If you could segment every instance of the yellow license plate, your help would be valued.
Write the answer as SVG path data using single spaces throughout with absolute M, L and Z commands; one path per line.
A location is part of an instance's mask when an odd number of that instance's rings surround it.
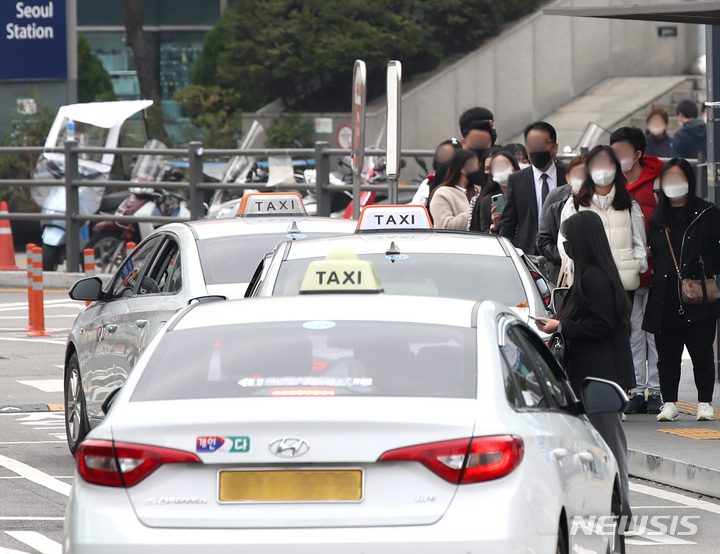
M 219 475 L 219 501 L 224 502 L 357 502 L 363 499 L 362 470 L 243 470 L 241 471 L 222 471 Z

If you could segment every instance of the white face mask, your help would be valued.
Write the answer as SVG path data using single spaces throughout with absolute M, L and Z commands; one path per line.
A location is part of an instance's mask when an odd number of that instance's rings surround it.
M 492 180 L 502 187 L 506 186 L 510 176 L 514 171 L 510 168 L 497 171 L 492 173 Z
M 658 137 L 664 134 L 666 130 L 666 127 L 662 126 L 649 126 L 648 129 L 650 133 L 654 136 Z
M 632 170 L 633 166 L 634 166 L 635 160 L 634 158 L 626 158 L 620 160 L 621 168 L 623 173 L 627 173 Z
M 595 170 L 591 172 L 591 178 L 593 182 L 596 186 L 605 187 L 613 184 L 614 178 L 615 180 L 616 170 L 614 169 L 603 169 L 599 170 Z
M 519 167 L 521 170 L 530 167 L 531 164 L 527 163 L 519 163 Z
M 584 179 L 578 178 L 571 178 L 570 181 L 571 188 L 573 192 L 573 193 L 577 194 L 580 190 L 584 182 Z
M 681 182 L 683 183 L 662 184 L 661 188 L 666 197 L 670 199 L 678 199 L 683 197 L 687 195 L 689 191 L 689 186 L 687 182 Z

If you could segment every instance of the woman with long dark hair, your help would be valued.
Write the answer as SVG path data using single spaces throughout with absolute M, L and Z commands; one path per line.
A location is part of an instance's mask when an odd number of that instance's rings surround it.
M 480 191 L 485 179 L 484 173 L 476 153 L 466 149 L 456 151 L 450 163 L 445 180 L 433 190 L 430 196 L 429 209 L 436 228 L 445 229 L 466 230 L 470 207 L 470 201 Z
M 626 291 L 634 291 L 640 285 L 640 274 L 648 269 L 645 222 L 640 205 L 627 191 L 621 165 L 610 146 L 595 146 L 587 156 L 587 176 L 578 193 L 568 199 L 561 213 L 561 224 L 574 214 L 586 210 L 595 212 L 602 220 L 615 262 Z M 561 232 L 558 237 L 558 249 L 561 259 L 566 254 L 563 245 L 567 237 Z
M 695 174 L 689 163 L 684 159 L 674 158 L 666 164 L 660 176 L 660 190 L 658 194 L 658 204 L 649 221 L 648 243 L 654 257 L 653 271 L 642 329 L 655 335 L 658 354 L 658 368 L 661 392 L 664 404 L 657 417 L 658 421 L 672 421 L 678 418 L 677 402 L 683 350 L 686 346 L 691 357 L 698 396 L 697 420 L 714 420 L 714 412 L 711 404 L 714 390 L 715 370 L 713 345 L 717 319 L 720 315 L 720 300 L 714 300 L 712 287 L 720 270 L 720 210 L 710 203 L 697 197 Z M 683 280 L 692 280 L 684 284 L 697 286 L 697 297 L 694 304 L 683 290 Z
M 438 184 L 443 181 L 449 164 L 456 150 L 461 149 L 461 142 L 456 138 L 451 138 L 440 143 L 437 147 L 434 154 L 432 164 L 433 174 L 428 174 L 419 186 L 410 204 L 427 206 L 428 199 L 431 193 Z
M 492 203 L 492 197 L 499 194 L 504 196 L 510 175 L 519 170 L 519 165 L 513 154 L 503 149 L 498 148 L 489 150 L 483 164 L 486 169 L 487 181 L 480 194 L 471 203 L 471 212 L 468 230 L 494 234 L 499 233 L 501 212 Z
M 575 279 L 556 319 L 540 318 L 537 327 L 546 333 L 560 332 L 566 342 L 567 350 L 566 366 L 569 379 L 578 396 L 581 383 L 589 376 L 614 381 L 625 391 L 635 386 L 635 375 L 630 340 L 629 322 L 631 305 L 620 276 L 600 216 L 590 211 L 582 211 L 563 222 L 562 232 L 566 239 L 565 250 L 574 263 Z M 587 415 L 589 419 L 609 446 L 617 460 L 621 481 L 623 502 L 622 515 L 630 516 L 627 464 L 627 446 L 620 413 Z

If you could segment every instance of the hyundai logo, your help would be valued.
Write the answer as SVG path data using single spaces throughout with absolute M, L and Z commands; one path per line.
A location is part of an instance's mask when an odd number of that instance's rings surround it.
M 274 441 L 268 446 L 271 453 L 279 457 L 285 458 L 298 457 L 306 454 L 309 450 L 310 446 L 309 442 L 300 438 L 288 437 L 284 437 Z

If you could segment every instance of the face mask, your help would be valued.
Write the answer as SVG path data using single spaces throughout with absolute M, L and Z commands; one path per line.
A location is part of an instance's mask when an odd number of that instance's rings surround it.
M 519 165 L 518 163 L 520 170 L 522 170 L 528 168 L 532 165 L 528 163 L 520 163 L 519 161 Z
M 573 193 L 577 194 L 580 190 L 584 182 L 584 180 L 579 178 L 572 178 L 570 181 L 571 188 L 573 192 Z
M 662 184 L 662 190 L 666 197 L 670 199 L 677 199 L 687 195 L 689 191 L 689 186 L 687 182 L 682 183 L 666 184 Z
M 615 169 L 604 169 L 602 170 L 596 170 L 591 172 L 591 176 L 592 180 L 596 186 L 605 187 L 611 185 L 615 179 L 616 171 Z
M 626 158 L 621 160 L 620 159 L 621 169 L 623 173 L 627 173 L 632 170 L 633 165 L 634 167 L 635 159 L 633 158 Z
M 478 169 L 480 170 L 465 174 L 468 180 L 468 186 L 480 186 L 484 185 L 485 181 L 486 175 L 482 169 Z
M 552 155 L 550 151 L 541 151 L 537 152 L 534 152 L 529 155 L 532 165 L 539 169 L 542 169 L 548 166 L 552 160 Z
M 649 126 L 648 131 L 654 136 L 658 137 L 662 136 L 665 132 L 666 131 L 666 127 L 662 126 Z
M 512 169 L 508 169 L 495 172 L 492 173 L 492 180 L 502 187 L 505 187 L 509 179 L 509 176 L 513 173 Z
M 471 151 L 475 152 L 478 157 L 482 162 L 489 148 L 467 148 Z

